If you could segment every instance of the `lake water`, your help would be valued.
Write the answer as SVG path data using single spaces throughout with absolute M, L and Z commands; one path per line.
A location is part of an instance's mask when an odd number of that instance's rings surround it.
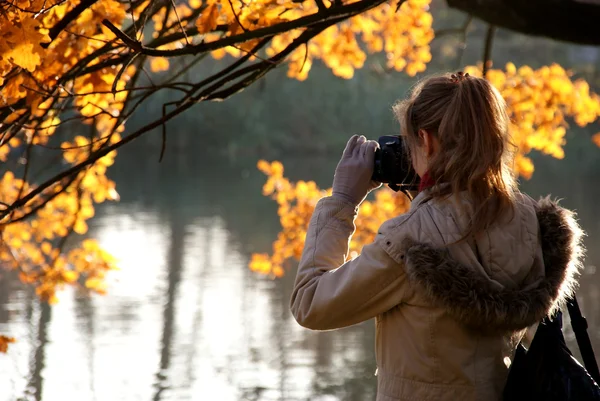
M 209 160 L 193 154 L 173 152 L 159 165 L 157 151 L 126 150 L 110 174 L 116 180 L 121 202 L 99 206 L 89 233 L 120 260 L 121 270 L 110 275 L 108 295 L 90 297 L 69 288 L 61 293 L 56 307 L 41 304 L 12 274 L 3 273 L 0 279 L 0 331 L 18 338 L 6 355 L 0 355 L 0 400 L 90 401 L 181 400 L 370 400 L 375 395 L 374 326 L 372 321 L 339 331 L 315 333 L 299 327 L 287 309 L 295 272 L 291 271 L 282 279 L 274 280 L 252 273 L 247 267 L 251 252 L 267 252 L 279 229 L 275 203 L 259 193 L 265 178 L 255 168 L 256 158 L 231 164 L 217 158 Z M 575 177 L 562 173 L 556 161 L 538 164 L 538 173 L 522 187 L 535 197 L 549 192 L 564 199 L 563 204 L 578 211 L 588 235 L 586 267 L 578 296 L 587 318 L 596 352 L 600 355 L 600 279 L 595 267 L 600 263 L 600 217 L 596 210 L 600 190 L 592 173 Z M 285 160 L 292 178 L 316 179 L 320 185 L 329 185 L 336 160 Z M 570 346 L 576 347 L 569 327 L 566 332 Z

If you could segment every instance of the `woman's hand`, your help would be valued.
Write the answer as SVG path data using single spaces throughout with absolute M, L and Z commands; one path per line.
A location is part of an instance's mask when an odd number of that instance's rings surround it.
M 355 205 L 359 205 L 366 197 L 370 191 L 382 185 L 372 180 L 375 152 L 379 145 L 376 141 L 368 140 L 363 136 L 354 135 L 350 139 L 347 144 L 340 161 L 337 166 L 334 177 L 333 184 L 333 196 L 346 200 Z

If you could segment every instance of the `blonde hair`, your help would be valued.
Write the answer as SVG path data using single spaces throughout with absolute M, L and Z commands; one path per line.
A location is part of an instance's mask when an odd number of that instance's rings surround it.
M 504 99 L 500 94 L 487 80 L 460 73 L 448 74 L 430 77 L 418 83 L 412 90 L 408 98 L 395 104 L 393 110 L 401 125 L 402 133 L 406 138 L 409 157 L 420 143 L 419 130 L 425 130 L 437 138 L 441 147 L 428 163 L 428 174 L 435 184 L 430 193 L 431 198 L 442 198 L 467 190 L 473 205 L 470 224 L 462 239 L 482 232 L 507 211 L 513 211 L 515 194 L 518 190 L 513 172 L 514 146 L 511 142 L 509 132 L 509 120 Z M 443 183 L 450 185 L 437 185 Z

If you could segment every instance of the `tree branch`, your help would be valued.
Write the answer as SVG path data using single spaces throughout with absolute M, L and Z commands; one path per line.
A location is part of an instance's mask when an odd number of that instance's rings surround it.
M 216 50 L 224 47 L 245 42 L 250 40 L 281 33 L 291 30 L 303 27 L 308 27 L 334 19 L 339 21 L 340 18 L 344 19 L 362 12 L 371 8 L 384 2 L 383 0 L 364 0 L 353 3 L 321 11 L 293 20 L 227 37 L 211 42 L 188 46 L 177 49 L 162 50 L 147 47 L 127 36 L 109 21 L 105 19 L 101 22 L 106 26 L 129 47 L 144 54 L 151 56 L 166 57 L 170 57 L 186 55 L 196 55 L 202 53 Z
M 327 16 L 313 14 L 307 18 L 301 18 L 304 24 L 312 25 L 289 44 L 285 49 L 268 59 L 236 71 L 235 69 L 226 75 L 221 74 L 222 78 L 196 95 L 191 96 L 192 92 L 179 102 L 178 106 L 173 110 L 113 144 L 108 145 L 96 151 L 85 160 L 51 177 L 21 198 L 12 203 L 8 208 L 0 212 L 0 220 L 15 210 L 25 206 L 49 187 L 66 178 L 72 178 L 79 172 L 92 164 L 109 153 L 133 141 L 144 134 L 158 127 L 191 107 L 198 102 L 213 99 L 222 99 L 228 97 L 251 84 L 279 64 L 293 51 L 320 33 L 328 27 L 354 15 L 361 13 L 381 4 L 386 0 L 370 0 L 352 3 L 334 11 L 329 8 Z M 259 44 L 264 45 L 275 33 L 265 34 L 265 32 L 276 32 L 283 29 L 290 29 L 298 24 L 298 20 L 276 25 L 277 29 L 270 28 L 260 30 L 263 34 L 263 39 Z M 218 92 L 216 90 L 231 81 L 246 74 L 250 75 L 229 87 Z M 244 34 L 232 37 L 239 41 L 246 41 L 252 39 Z M 199 83 L 204 85 L 209 81 L 205 80 Z M 251 53 L 249 53 L 243 57 L 250 57 Z M 225 46 L 222 39 L 220 46 Z M 249 32 L 256 35 L 257 31 Z
M 144 47 L 140 42 L 131 38 L 126 34 L 109 21 L 105 19 L 101 22 L 118 37 L 128 47 L 135 51 L 139 52 L 143 52 Z
M 54 39 L 73 21 L 84 11 L 99 0 L 83 0 L 67 13 L 64 16 L 56 25 L 52 27 L 49 31 L 50 42 L 40 44 L 43 48 L 47 48 Z
M 317 6 L 320 11 L 324 11 L 328 9 L 327 8 L 324 3 L 323 0 L 315 0 L 315 2 Z

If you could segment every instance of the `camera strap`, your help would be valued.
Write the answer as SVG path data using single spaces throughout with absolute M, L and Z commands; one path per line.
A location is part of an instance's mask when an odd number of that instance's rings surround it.
M 600 373 L 589 336 L 587 331 L 588 327 L 587 320 L 582 314 L 577 301 L 574 296 L 567 301 L 567 306 L 572 326 L 585 368 L 593 379 L 598 383 L 600 383 Z

